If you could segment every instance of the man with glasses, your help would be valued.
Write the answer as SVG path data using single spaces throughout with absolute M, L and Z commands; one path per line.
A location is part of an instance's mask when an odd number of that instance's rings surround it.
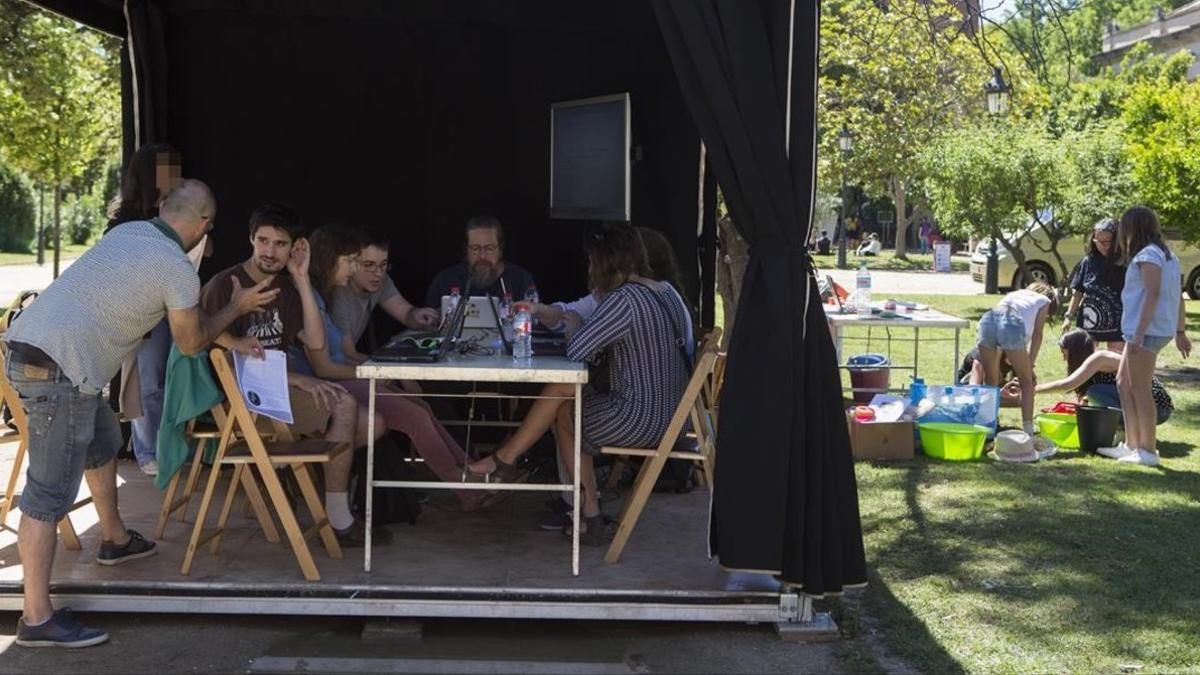
M 185 355 L 199 353 L 236 319 L 271 302 L 279 291 L 266 289 L 266 284 L 235 284 L 227 302 L 207 313 L 199 307 L 200 281 L 186 254 L 212 226 L 216 203 L 210 189 L 200 181 L 185 180 L 165 196 L 156 218 L 126 222 L 114 228 L 58 278 L 16 319 L 3 338 L 7 344 L 6 373 L 28 415 L 28 464 L 26 484 L 20 500 L 21 517 L 18 544 L 24 575 L 23 615 L 17 622 L 16 645 L 30 647 L 85 647 L 107 641 L 107 633 L 83 626 L 67 608 L 53 609 L 48 592 L 57 539 L 56 523 L 72 510 L 82 480 L 85 476 L 99 521 L 98 564 L 112 566 L 156 554 L 156 545 L 125 525 L 117 508 L 116 455 L 123 442 L 117 419 L 99 393 L 146 334 L 166 316 L 173 339 Z
M 398 290 L 389 275 L 389 241 L 372 235 L 367 238 L 368 243 L 361 251 L 358 265 L 348 284 L 336 289 L 331 318 L 336 326 L 344 332 L 343 352 L 351 362 L 360 363 L 366 360 L 365 356 L 357 351 L 356 346 L 365 331 L 374 308 L 379 307 L 398 322 L 409 328 L 418 329 L 430 329 L 437 325 L 439 314 L 437 310 L 418 307 L 409 302 Z
M 440 307 L 442 296 L 449 295 L 453 286 L 465 291 L 470 281 L 471 296 L 488 294 L 501 299 L 506 293 L 511 295 L 516 302 L 523 300 L 528 289 L 535 286 L 533 276 L 522 267 L 503 258 L 503 230 L 499 221 L 492 216 L 476 216 L 467 221 L 465 261 L 441 271 L 430 284 L 425 303 L 429 307 Z

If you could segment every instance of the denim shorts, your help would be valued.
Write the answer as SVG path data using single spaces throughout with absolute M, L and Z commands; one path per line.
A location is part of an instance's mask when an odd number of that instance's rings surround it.
M 977 341 L 980 346 L 1009 351 L 1018 351 L 1026 349 L 1025 337 L 1026 333 L 1024 321 L 1017 313 L 1002 309 L 993 309 L 984 314 L 979 321 L 977 335 Z
M 83 394 L 57 368 L 29 365 L 12 352 L 6 364 L 6 375 L 17 392 L 28 419 L 28 466 L 25 485 L 19 500 L 19 507 L 23 514 L 36 520 L 54 523 L 69 513 L 77 498 L 84 471 L 104 465 L 115 457 L 123 442 L 117 417 L 100 394 Z
M 1157 353 L 1159 352 L 1173 340 L 1173 337 L 1163 336 L 1152 336 L 1148 335 L 1143 337 L 1143 347 L 1148 350 Z M 1133 338 L 1132 334 L 1123 334 L 1123 338 L 1126 343 L 1132 342 Z

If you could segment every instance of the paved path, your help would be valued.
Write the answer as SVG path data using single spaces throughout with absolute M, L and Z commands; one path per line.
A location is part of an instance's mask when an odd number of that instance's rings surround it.
M 45 265 L 39 266 L 35 264 L 13 265 L 6 265 L 0 266 L 0 311 L 7 306 L 21 291 L 29 289 L 41 289 L 49 285 L 52 280 L 52 274 L 53 268 L 52 261 L 48 260 Z M 66 269 L 75 259 L 60 261 L 60 271 Z
M 983 293 L 983 284 L 972 281 L 970 272 L 949 273 L 917 272 L 912 271 L 872 271 L 872 286 L 873 296 L 878 298 L 885 294 L 935 294 L 958 295 L 979 295 Z M 838 284 L 852 292 L 855 288 L 857 270 L 840 270 L 834 268 L 819 270 L 823 274 L 830 274 Z

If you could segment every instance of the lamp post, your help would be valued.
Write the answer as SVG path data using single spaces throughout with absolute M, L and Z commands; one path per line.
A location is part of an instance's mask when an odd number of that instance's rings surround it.
M 988 114 L 993 117 L 997 117 L 1005 113 L 1008 108 L 1008 97 L 1011 87 L 1003 78 L 1001 69 L 993 66 L 993 76 L 983 87 L 986 95 Z M 988 253 L 985 275 L 985 294 L 995 294 L 999 293 L 998 274 L 998 253 L 999 243 L 993 232 Z
M 847 193 L 847 187 L 846 166 L 853 148 L 853 136 L 847 127 L 843 125 L 838 137 L 838 143 L 842 158 L 841 195 L 841 207 L 839 211 L 837 265 L 839 269 L 847 269 L 846 237 L 846 215 L 848 198 Z

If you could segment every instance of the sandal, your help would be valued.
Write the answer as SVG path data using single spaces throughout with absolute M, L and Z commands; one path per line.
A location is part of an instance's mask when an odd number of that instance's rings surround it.
M 580 532 L 580 542 L 581 546 L 598 547 L 607 544 L 609 539 L 607 529 L 608 519 L 601 513 L 591 517 L 582 516 L 582 523 L 587 529 Z M 562 528 L 563 535 L 569 539 L 573 536 L 572 524 L 568 524 Z
M 478 473 L 472 470 L 468 464 L 462 466 L 464 482 L 471 483 L 525 483 L 530 476 L 530 472 L 513 464 L 506 463 L 494 454 L 492 458 L 496 466 L 492 472 Z

